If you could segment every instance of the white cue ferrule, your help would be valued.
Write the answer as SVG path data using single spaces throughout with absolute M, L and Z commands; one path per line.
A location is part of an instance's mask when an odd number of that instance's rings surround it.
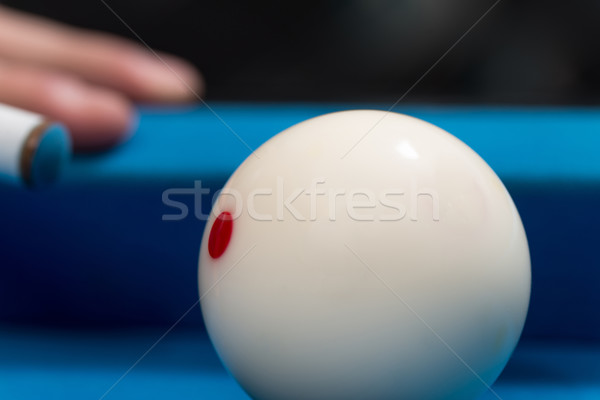
M 53 124 L 40 115 L 6 105 L 0 104 L 0 174 L 3 179 L 19 183 L 24 183 L 29 186 L 38 186 L 51 183 L 57 179 L 62 169 L 70 157 L 70 141 L 66 131 L 60 124 Z

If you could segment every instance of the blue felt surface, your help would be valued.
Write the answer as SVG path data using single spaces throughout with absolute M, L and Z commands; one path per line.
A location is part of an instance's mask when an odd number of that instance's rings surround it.
M 0 398 L 17 400 L 46 399 L 64 400 L 69 399 L 119 399 L 248 399 L 244 392 L 225 371 L 204 334 L 197 332 L 174 332 L 163 339 L 129 372 L 130 367 L 161 337 L 164 331 L 154 330 L 75 332 L 76 331 L 12 328 L 0 328 Z
M 128 179 L 132 177 L 150 179 L 200 179 L 208 174 L 221 173 L 228 174 L 255 149 L 270 137 L 296 123 L 329 112 L 360 108 L 388 109 L 381 105 L 292 105 L 286 104 L 242 105 L 223 104 L 205 108 L 195 108 L 184 110 L 147 109 L 143 111 L 138 134 L 127 144 L 116 151 L 97 157 L 81 157 L 67 173 L 69 182 L 85 180 L 114 182 L 118 178 Z M 600 146 L 600 110 L 576 108 L 424 107 L 397 107 L 395 111 L 418 117 L 444 128 L 465 142 L 481 155 L 503 179 L 550 181 L 573 180 L 598 183 L 600 179 L 600 164 L 597 160 L 597 150 Z
M 204 224 L 191 213 L 182 221 L 164 221 L 161 217 L 174 211 L 161 200 L 165 189 L 191 188 L 198 179 L 214 193 L 246 156 L 268 138 L 295 123 L 323 113 L 365 106 L 216 104 L 213 112 L 206 108 L 142 110 L 139 132 L 126 144 L 105 154 L 80 156 L 67 168 L 63 182 L 50 190 L 31 192 L 11 186 L 0 186 L 0 238 L 4 279 L 0 280 L 0 320 L 50 325 L 128 326 L 172 323 L 197 299 L 196 272 L 198 251 Z M 448 129 L 480 153 L 503 179 L 518 206 L 528 235 L 532 258 L 533 280 L 531 307 L 524 333 L 525 338 L 600 340 L 600 321 L 597 310 L 600 299 L 600 259 L 597 249 L 600 232 L 600 160 L 596 154 L 600 146 L 600 110 L 575 108 L 419 107 L 399 109 Z M 203 327 L 199 310 L 194 310 L 182 323 L 188 326 Z M 193 198 L 183 196 L 179 199 L 193 209 Z M 208 213 L 211 201 L 202 202 L 200 209 Z
M 82 332 L 58 330 L 14 328 L 0 328 L 0 398 L 19 400 L 46 399 L 102 399 L 112 400 L 125 399 L 222 399 L 241 400 L 249 398 L 223 368 L 205 334 L 187 330 L 176 329 L 159 342 L 136 366 L 129 370 L 163 334 L 166 329 Z M 600 346 L 589 344 L 521 343 L 504 372 L 492 389 L 504 400 L 530 400 L 534 398 L 549 400 L 588 400 L 600 398 Z M 494 394 L 487 391 L 480 400 L 498 400 Z
M 0 186 L 0 238 L 2 254 L 0 288 L 0 373 L 0 399 L 99 399 L 116 383 L 105 399 L 187 399 L 247 399 L 244 393 L 224 371 L 205 335 L 198 306 L 119 382 L 120 378 L 197 299 L 196 264 L 203 223 L 191 216 L 181 221 L 162 221 L 162 215 L 173 211 L 162 203 L 162 191 L 176 187 L 191 188 L 197 179 L 216 191 L 238 164 L 266 139 L 290 125 L 326 112 L 359 107 L 327 105 L 243 105 L 219 104 L 214 107 L 218 117 L 207 109 L 143 109 L 139 130 L 132 140 L 111 153 L 77 158 L 67 169 L 62 184 L 48 190 L 32 192 L 12 186 Z M 515 199 L 529 236 L 533 266 L 532 300 L 524 338 L 494 389 L 502 399 L 600 399 L 600 322 L 597 310 L 600 303 L 600 264 L 597 249 L 600 232 L 600 161 L 596 154 L 600 146 L 600 110 L 555 108 L 406 107 L 402 111 L 444 127 L 478 151 L 498 173 Z M 211 204 L 204 203 L 201 208 L 207 212 Z M 489 392 L 482 399 L 496 399 Z M 180 199 L 191 207 L 191 199 Z

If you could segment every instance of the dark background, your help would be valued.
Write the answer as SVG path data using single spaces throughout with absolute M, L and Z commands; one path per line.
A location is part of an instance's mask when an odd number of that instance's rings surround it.
M 288 1 L 106 0 L 107 4 L 151 46 L 178 54 L 193 61 L 207 78 L 207 100 L 393 101 L 406 92 L 495 2 L 490 0 L 370 0 Z M 600 100 L 600 58 L 597 44 L 600 33 L 600 1 L 570 1 L 502 0 L 406 97 L 405 102 L 555 104 L 594 104 Z M 100 0 L 8 0 L 5 4 L 75 25 L 132 37 L 131 33 Z

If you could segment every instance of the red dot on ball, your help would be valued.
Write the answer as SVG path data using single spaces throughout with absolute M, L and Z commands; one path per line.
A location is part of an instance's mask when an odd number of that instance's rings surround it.
M 233 219 L 231 213 L 227 212 L 222 212 L 214 222 L 210 232 L 208 244 L 208 250 L 211 257 L 215 259 L 219 258 L 225 251 L 230 241 L 233 228 Z

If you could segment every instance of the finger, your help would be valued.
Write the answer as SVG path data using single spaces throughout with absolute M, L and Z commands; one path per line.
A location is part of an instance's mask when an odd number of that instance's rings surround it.
M 136 117 L 132 106 L 124 96 L 106 89 L 95 87 L 68 76 L 43 70 L 7 63 L 0 62 L 0 102 L 8 104 L 42 114 L 65 124 L 72 134 L 74 149 L 79 151 L 102 150 L 125 140 L 135 124 Z
M 172 102 L 193 100 L 202 93 L 203 87 L 202 77 L 192 65 L 177 57 L 156 53 L 135 44 L 130 41 L 105 34 L 93 33 L 85 30 L 69 27 L 41 18 L 27 15 L 0 7 L 0 57 L 51 67 L 80 76 L 91 82 L 121 91 L 135 100 Z

